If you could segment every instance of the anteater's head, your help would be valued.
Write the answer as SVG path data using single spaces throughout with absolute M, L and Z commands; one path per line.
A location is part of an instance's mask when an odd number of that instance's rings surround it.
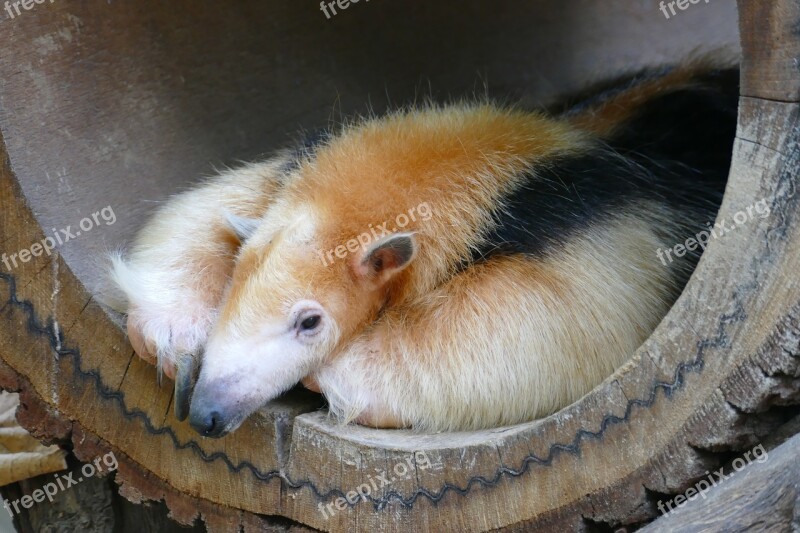
M 259 229 L 248 241 L 240 253 L 230 290 L 203 356 L 201 371 L 192 396 L 190 422 L 195 429 L 208 436 L 221 436 L 233 430 L 252 412 L 299 382 L 320 366 L 336 347 L 350 339 L 358 329 L 373 320 L 387 297 L 391 283 L 412 261 L 416 254 L 416 242 L 413 233 L 396 233 L 371 242 L 368 246 L 355 248 L 342 258 L 333 255 L 334 261 L 329 262 L 315 237 L 316 222 L 309 213 L 298 215 L 289 225 L 273 231 Z

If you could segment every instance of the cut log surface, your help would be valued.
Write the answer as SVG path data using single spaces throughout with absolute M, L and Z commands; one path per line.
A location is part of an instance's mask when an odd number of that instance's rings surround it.
M 733 3 L 700 3 L 666 20 L 655 2 L 546 0 L 524 8 L 521 2 L 457 2 L 357 3 L 328 20 L 314 6 L 248 1 L 229 5 L 147 1 L 123 2 L 42 3 L 0 24 L 5 49 L 0 58 L 0 254 L 17 254 L 108 206 L 116 211 L 114 225 L 99 224 L 56 250 L 10 267 L 0 263 L 0 388 L 20 392 L 19 422 L 41 440 L 69 444 L 78 458 L 89 462 L 112 450 L 120 464 L 115 476 L 121 494 L 136 503 L 163 499 L 176 522 L 192 525 L 199 516 L 211 531 L 295 529 L 381 531 L 579 530 L 640 524 L 657 516 L 656 501 L 681 493 L 732 453 L 753 447 L 784 422 L 800 402 L 800 103 L 800 5 L 790 0 L 738 2 L 744 64 L 740 119 L 730 180 L 718 220 L 730 226 L 761 199 L 770 209 L 769 217 L 752 216 L 711 243 L 682 296 L 661 324 L 627 364 L 581 400 L 546 419 L 517 426 L 471 433 L 430 435 L 332 425 L 315 395 L 294 390 L 222 440 L 204 440 L 172 416 L 171 383 L 158 384 L 155 370 L 135 356 L 122 331 L 92 297 L 102 249 L 130 238 L 153 205 L 217 163 L 250 158 L 286 143 L 286 132 L 324 124 L 338 95 L 337 113 L 413 100 L 418 80 L 451 89 L 456 97 L 473 91 L 476 71 L 487 73 L 491 94 L 508 94 L 513 87 L 535 87 L 523 98 L 534 103 L 620 68 L 664 63 L 696 49 L 730 45 L 736 38 Z
M 774 532 L 797 531 L 800 527 L 800 449 L 800 434 L 798 434 L 775 449 L 767 451 L 762 447 L 744 457 L 734 459 L 728 467 L 711 473 L 699 481 L 676 502 L 680 505 L 662 506 L 665 515 L 640 531 L 646 533 L 665 531 L 678 531 L 686 533 L 712 533 L 718 531 L 747 531 Z

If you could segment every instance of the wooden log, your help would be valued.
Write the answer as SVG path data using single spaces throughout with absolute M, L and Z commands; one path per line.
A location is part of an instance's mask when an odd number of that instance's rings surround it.
M 798 4 L 790 0 L 739 2 L 744 62 L 742 104 L 732 172 L 719 220 L 728 220 L 763 198 L 772 215 L 751 220 L 712 242 L 681 298 L 651 337 L 621 369 L 581 400 L 545 420 L 483 432 L 427 435 L 331 425 L 314 395 L 294 391 L 223 440 L 205 441 L 172 417 L 170 383 L 158 385 L 154 369 L 135 357 L 121 330 L 92 297 L 99 268 L 92 260 L 106 246 L 130 237 L 154 199 L 162 199 L 215 162 L 252 157 L 285 141 L 284 132 L 324 123 L 336 93 L 345 112 L 356 110 L 371 96 L 378 111 L 387 104 L 386 86 L 393 101 L 411 99 L 420 73 L 457 95 L 472 91 L 475 66 L 488 68 L 496 95 L 535 85 L 524 101 L 540 101 L 606 71 L 662 62 L 701 45 L 713 47 L 731 42 L 724 22 L 735 16 L 732 4 L 699 4 L 667 21 L 654 3 L 541 1 L 534 9 L 519 2 L 403 3 L 358 3 L 328 20 L 314 7 L 250 1 L 227 5 L 145 1 L 132 4 L 95 1 L 43 4 L 0 25 L 0 32 L 17 53 L 0 55 L 0 253 L 16 254 L 107 206 L 115 209 L 116 221 L 12 268 L 0 264 L 0 387 L 21 393 L 20 423 L 42 440 L 69 444 L 77 458 L 88 462 L 112 450 L 120 463 L 114 479 L 132 502 L 164 501 L 173 519 L 185 525 L 201 519 L 210 531 L 289 529 L 388 531 L 583 529 L 641 524 L 657 515 L 656 501 L 684 490 L 733 451 L 753 446 L 787 417 L 787 406 L 800 405 L 800 278 L 800 196 L 796 195 L 800 138 Z M 363 486 L 374 487 L 366 499 L 351 496 Z M 645 39 L 662 44 L 660 54 L 641 44 Z
M 692 533 L 723 531 L 745 531 L 782 532 L 800 529 L 800 462 L 800 433 L 777 448 L 749 461 L 739 457 L 735 467 L 730 467 L 719 473 L 712 474 L 715 485 L 708 488 L 710 481 L 697 487 L 680 501 L 680 506 L 667 511 L 666 515 L 641 530 L 642 532 L 677 531 Z

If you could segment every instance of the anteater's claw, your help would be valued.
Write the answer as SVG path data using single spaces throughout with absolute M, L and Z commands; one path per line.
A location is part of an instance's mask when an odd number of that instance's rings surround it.
M 180 421 L 184 421 L 188 417 L 193 387 L 198 375 L 200 356 L 187 353 L 179 356 L 177 361 L 176 368 L 174 395 L 174 410 L 176 418 Z

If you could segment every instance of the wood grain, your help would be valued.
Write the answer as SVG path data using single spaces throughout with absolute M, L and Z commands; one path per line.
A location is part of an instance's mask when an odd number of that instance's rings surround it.
M 800 528 L 800 460 L 800 434 L 763 456 L 764 461 L 758 460 L 749 463 L 741 462 L 736 465 L 747 465 L 739 470 L 728 467 L 722 475 L 730 476 L 701 496 L 691 492 L 692 500 L 681 500 L 682 505 L 640 531 L 644 532 L 669 531 L 679 531 L 687 533 L 708 533 L 718 531 L 742 531 L 783 532 Z

